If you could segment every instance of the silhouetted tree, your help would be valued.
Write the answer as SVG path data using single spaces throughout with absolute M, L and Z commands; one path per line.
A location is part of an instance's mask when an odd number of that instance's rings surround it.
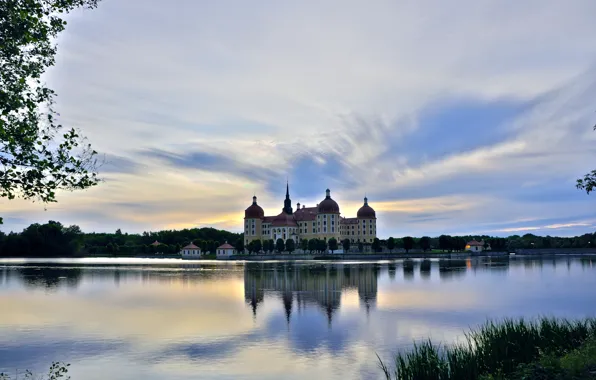
M 374 238 L 371 248 L 372 248 L 374 252 L 378 252 L 377 253 L 381 251 L 381 244 L 379 239 L 378 238 Z
M 345 253 L 349 252 L 351 243 L 350 241 L 351 240 L 347 238 L 342 241 L 342 244 L 344 252 Z
M 284 240 L 280 238 L 276 240 L 276 249 L 278 253 L 285 251 L 285 247 Z
M 403 244 L 407 254 L 409 251 L 410 250 L 413 248 L 414 244 L 414 240 L 412 237 L 408 236 L 402 238 Z
M 339 249 L 338 248 L 338 243 L 336 239 L 334 238 L 330 238 L 328 242 L 329 250 L 331 250 L 332 255 L 333 254 L 335 250 Z
M 300 247 L 301 249 L 304 253 L 309 249 L 308 244 L 309 243 L 308 239 L 301 239 L 300 243 Z
M 393 237 L 389 237 L 387 240 L 387 247 L 390 253 L 392 253 L 392 251 L 395 247 L 395 239 Z
M 308 249 L 310 252 L 311 254 L 313 251 L 317 251 L 318 247 L 318 242 L 316 238 L 313 238 L 308 241 Z
M 423 236 L 420 240 L 419 245 L 420 243 L 420 246 L 423 250 L 424 251 L 430 250 L 431 246 L 431 241 L 430 237 L 427 236 Z
M 286 240 L 285 245 L 286 251 L 287 251 L 291 254 L 295 249 L 295 242 L 292 238 Z

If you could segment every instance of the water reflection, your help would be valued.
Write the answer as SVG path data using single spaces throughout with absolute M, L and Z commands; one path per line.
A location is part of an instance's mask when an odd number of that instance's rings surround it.
M 0 263 L 0 372 L 4 369 L 46 367 L 53 360 L 70 361 L 78 379 L 167 379 L 220 378 L 377 378 L 376 353 L 386 359 L 396 350 L 430 336 L 441 342 L 453 341 L 464 330 L 491 318 L 544 315 L 575 317 L 596 314 L 596 268 L 594 257 L 572 258 L 475 257 L 470 259 L 399 260 L 373 263 L 301 262 L 237 263 L 156 262 L 151 264 L 133 261 L 116 265 L 109 261 L 91 265 L 77 262 L 21 263 Z M 108 374 L 103 374 L 106 368 L 114 369 Z
M 310 304 L 316 305 L 326 315 L 329 326 L 331 325 L 334 313 L 340 308 L 342 291 L 353 289 L 357 290 L 361 303 L 367 311 L 376 306 L 377 288 L 377 282 L 380 271 L 380 266 L 376 264 L 349 265 L 339 264 L 329 264 L 312 266 L 294 265 L 287 263 L 277 263 L 273 264 L 246 264 L 244 272 L 245 301 L 251 306 L 254 315 L 256 316 L 259 305 L 263 302 L 266 293 L 275 294 L 283 303 L 287 321 L 290 322 L 294 303 L 298 309 L 303 309 L 305 305 Z

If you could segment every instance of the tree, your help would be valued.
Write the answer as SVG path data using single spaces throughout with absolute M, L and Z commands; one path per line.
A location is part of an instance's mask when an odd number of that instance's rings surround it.
M 316 251 L 318 247 L 318 242 L 316 238 L 313 238 L 308 241 L 308 249 L 310 252 L 311 253 L 314 251 Z
M 309 243 L 308 239 L 301 239 L 300 243 L 300 247 L 304 254 L 308 249 L 308 243 Z
M 361 254 L 364 250 L 364 246 L 362 242 L 360 241 L 358 241 L 358 250 Z
M 0 60 L 2 66 L 0 76 L 0 197 L 34 199 L 44 202 L 55 202 L 56 191 L 85 189 L 98 184 L 96 153 L 74 128 L 65 132 L 57 119 L 58 114 L 52 109 L 54 92 L 42 83 L 41 78 L 46 69 L 55 63 L 56 46 L 54 42 L 58 34 L 64 30 L 66 23 L 62 17 L 67 13 L 79 7 L 95 8 L 99 0 L 6 0 L 0 2 Z
M 292 239 L 290 238 L 286 240 L 285 245 L 286 251 L 287 251 L 291 254 L 295 249 L 295 241 Z
M 585 175 L 583 179 L 578 179 L 577 182 L 576 187 L 581 190 L 585 190 L 587 194 L 590 194 L 591 192 L 596 190 L 596 170 L 593 170 L 592 172 Z M 592 128 L 596 131 L 596 125 Z
M 410 250 L 413 248 L 414 244 L 414 240 L 412 237 L 408 236 L 402 238 L 403 244 L 407 254 L 409 251 Z
M 351 240 L 347 238 L 342 241 L 342 244 L 344 252 L 345 253 L 349 252 L 351 243 L 350 241 Z
M 267 249 L 268 253 L 272 253 L 274 251 L 275 247 L 275 243 L 273 239 L 269 239 L 268 242 L 268 247 Z
M 583 179 L 578 179 L 577 182 L 576 187 L 581 190 L 585 190 L 587 194 L 590 194 L 591 192 L 596 190 L 596 170 L 593 170 L 592 172 L 585 175 Z
M 393 237 L 389 237 L 387 240 L 387 247 L 389 250 L 391 254 L 392 252 L 392 251 L 395 247 L 396 243 L 394 238 Z
M 276 249 L 278 253 L 285 251 L 285 247 L 284 240 L 280 238 L 276 240 Z
M 330 238 L 328 242 L 329 250 L 331 250 L 332 255 L 336 249 L 337 251 L 338 247 L 338 241 L 334 238 Z
M 447 250 L 451 250 L 451 237 L 447 235 L 441 235 L 439 238 L 439 248 L 443 251 Z
M 374 238 L 372 245 L 372 248 L 374 252 L 380 252 L 381 250 L 381 244 L 379 239 L 378 238 Z
M 262 249 L 262 244 L 261 240 L 254 240 L 254 250 L 256 253 L 260 253 Z
M 327 253 L 327 250 L 328 246 L 326 241 L 322 239 L 317 239 L 317 251 L 324 253 Z
M 431 244 L 431 238 L 427 236 L 423 236 L 420 240 L 419 245 L 420 243 L 420 246 L 423 250 L 424 251 L 430 250 Z
M 236 248 L 238 252 L 243 253 L 244 253 L 245 248 L 244 245 L 244 238 L 242 237 L 238 239 L 235 244 L 235 248 Z

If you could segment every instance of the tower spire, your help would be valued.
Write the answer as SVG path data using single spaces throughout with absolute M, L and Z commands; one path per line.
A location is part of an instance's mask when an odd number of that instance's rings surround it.
M 290 215 L 293 214 L 292 206 L 291 205 L 291 201 L 289 193 L 289 181 L 287 181 L 286 193 L 286 197 L 284 202 L 284 206 L 283 210 L 285 213 Z

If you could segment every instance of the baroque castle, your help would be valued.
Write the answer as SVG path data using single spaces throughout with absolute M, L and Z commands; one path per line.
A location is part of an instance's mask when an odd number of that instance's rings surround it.
M 245 246 L 254 240 L 262 240 L 293 239 L 297 245 L 304 239 L 309 240 L 315 238 L 327 241 L 333 237 L 339 242 L 350 238 L 350 242 L 356 244 L 361 242 L 370 246 L 376 236 L 376 214 L 373 208 L 368 205 L 368 200 L 365 196 L 363 206 L 359 209 L 355 218 L 346 218 L 341 216 L 338 203 L 331 198 L 330 192 L 327 188 L 325 198 L 313 208 L 297 203 L 296 211 L 293 210 L 289 192 L 289 185 L 287 185 L 284 203 L 281 213 L 275 216 L 265 216 L 264 211 L 257 203 L 257 197 L 253 196 L 253 203 L 245 210 L 244 225 Z

